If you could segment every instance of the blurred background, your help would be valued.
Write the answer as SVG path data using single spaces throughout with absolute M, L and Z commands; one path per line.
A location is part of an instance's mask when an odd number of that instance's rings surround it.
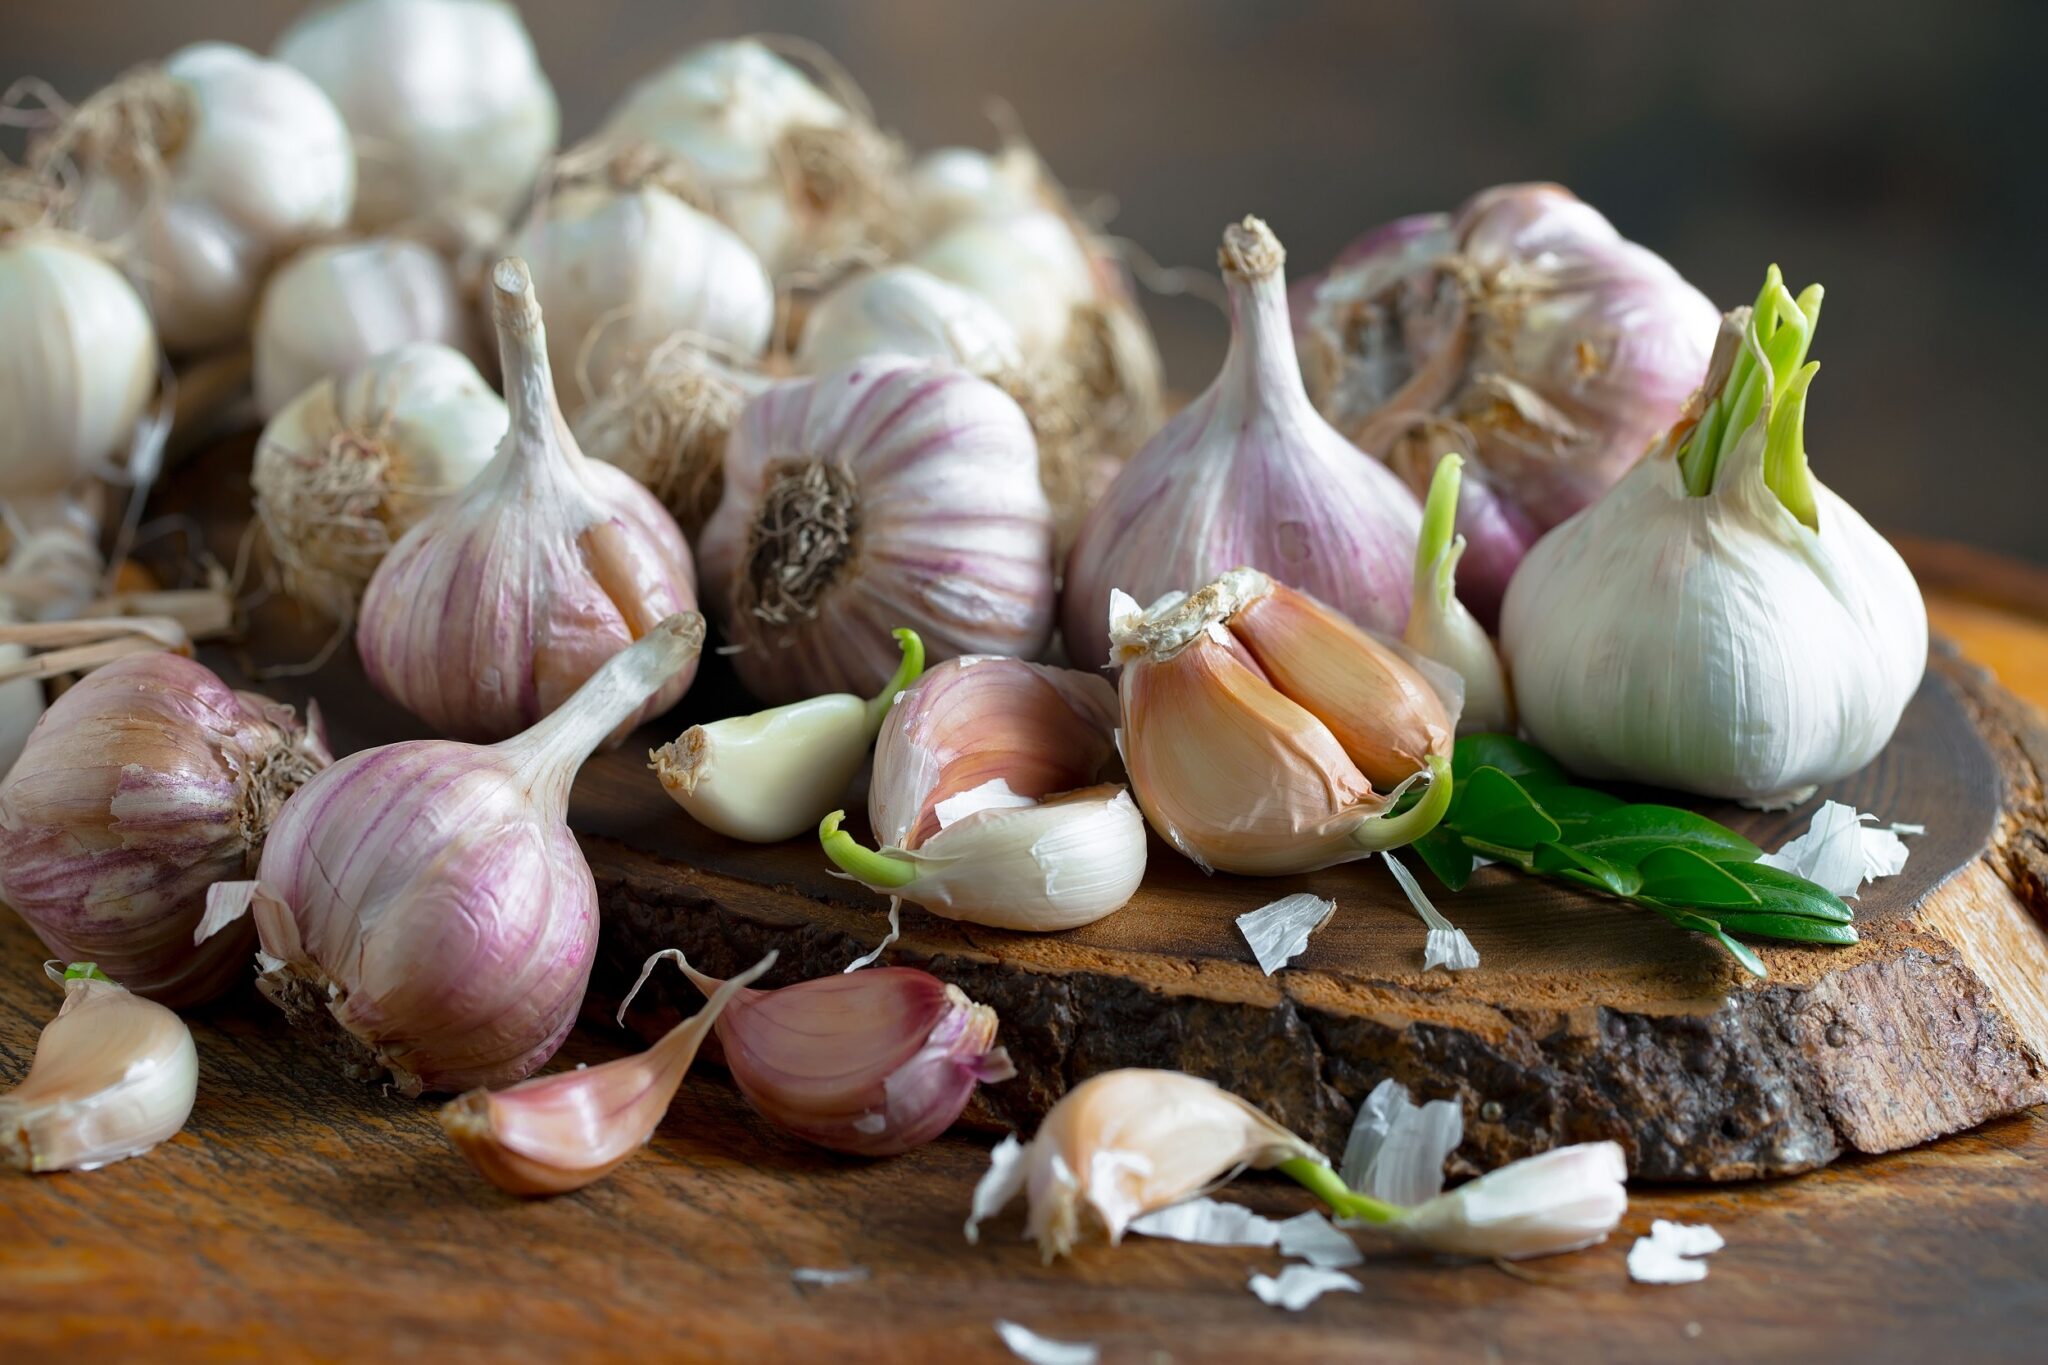
M 1267 218 L 1306 271 L 1362 230 L 1408 212 L 1451 208 L 1476 189 L 1505 180 L 1557 179 L 1667 258 L 1723 307 L 1753 298 L 1767 263 L 1778 261 L 1794 288 L 1818 279 L 1828 288 L 1807 437 L 1818 474 L 1884 529 L 1947 537 L 2048 563 L 2048 482 L 2029 415 L 2048 357 L 2039 313 L 2048 302 L 2048 181 L 2041 172 L 2048 6 L 2034 0 L 1797 5 L 1739 0 L 1708 6 L 1624 0 L 1183 3 L 1172 0 L 1033 0 L 1029 3 L 530 0 L 521 7 L 563 103 L 565 140 L 589 133 L 625 85 L 696 40 L 763 30 L 799 34 L 825 44 L 866 88 L 881 121 L 918 147 L 994 141 L 985 104 L 1000 96 L 1077 198 L 1114 197 L 1113 229 L 1165 264 L 1211 268 L 1220 227 L 1249 211 Z M 278 0 L 0 0 L 0 83 L 33 73 L 76 99 L 130 66 L 206 36 L 265 50 L 298 8 Z M 1222 317 L 1195 297 L 1147 299 L 1174 385 L 1190 392 L 1206 383 L 1225 345 Z

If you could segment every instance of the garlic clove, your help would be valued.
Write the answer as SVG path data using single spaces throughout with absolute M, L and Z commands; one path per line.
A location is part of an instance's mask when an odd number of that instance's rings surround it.
M 475 1089 L 442 1107 L 437 1116 L 455 1146 L 487 1180 L 514 1195 L 536 1196 L 566 1193 L 592 1183 L 623 1163 L 650 1140 L 707 1036 L 731 1003 L 775 962 L 772 951 L 754 967 L 709 991 L 706 1005 L 643 1052 L 595 1066 L 534 1078 L 498 1091 Z
M 1456 571 L 1467 549 L 1466 537 L 1452 534 L 1460 501 L 1462 457 L 1449 452 L 1440 458 L 1426 499 L 1423 529 L 1418 543 L 1414 598 L 1403 640 L 1412 650 L 1455 671 L 1464 683 L 1463 704 L 1457 723 L 1459 733 L 1514 732 L 1514 714 L 1505 672 L 1491 639 L 1456 593 Z
M 1604 1241 L 1626 1210 L 1626 1161 L 1620 1145 L 1604 1140 L 1560 1148 L 1508 1164 L 1404 1212 L 1389 1227 L 1401 1239 L 1440 1253 L 1515 1260 L 1574 1251 Z
M 189 1028 L 170 1009 L 127 992 L 90 963 L 74 963 L 60 973 L 54 961 L 45 969 L 64 986 L 65 999 L 57 1016 L 40 1034 L 28 1074 L 19 1087 L 0 1095 L 0 1158 L 23 1171 L 89 1170 L 140 1154 L 180 1131 L 195 1102 L 198 1070 L 196 1051 Z

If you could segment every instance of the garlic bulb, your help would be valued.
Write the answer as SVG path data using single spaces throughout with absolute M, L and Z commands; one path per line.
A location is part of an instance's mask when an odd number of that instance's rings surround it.
M 898 240 L 900 148 L 875 127 L 864 96 L 823 53 L 812 49 L 802 54 L 827 80 L 823 86 L 757 38 L 702 43 L 627 90 L 599 133 L 603 141 L 648 141 L 678 158 L 705 202 L 744 238 L 774 275 L 827 273 L 850 261 L 888 253 Z
M 994 386 L 949 367 L 882 356 L 814 378 L 779 383 L 748 405 L 727 444 L 724 494 L 697 547 L 708 600 L 738 651 L 732 660 L 744 684 L 765 701 L 780 702 L 832 691 L 870 693 L 894 672 L 888 633 L 899 626 L 916 630 L 935 661 L 972 653 L 1035 656 L 1048 641 L 1053 605 L 1052 516 L 1038 477 L 1037 451 L 1018 405 Z
M 309 76 L 333 100 L 354 139 L 361 179 L 353 220 L 361 231 L 380 231 L 401 223 L 458 222 L 475 213 L 502 224 L 532 184 L 559 131 L 558 105 L 517 9 L 501 0 L 345 0 L 310 9 L 277 40 L 274 56 Z
M 157 340 L 148 316 L 134 287 L 85 243 L 56 232 L 32 230 L 0 236 L 0 314 L 9 321 L 0 336 L 0 498 L 59 494 L 77 481 L 109 467 L 115 454 L 125 451 L 155 385 L 158 366 Z
M 824 1148 L 872 1158 L 899 1154 L 939 1137 L 958 1119 L 978 1083 L 1005 1080 L 1015 1073 L 1006 1051 L 993 1043 L 999 1021 L 994 1011 L 925 971 L 899 967 L 880 967 L 804 981 L 775 990 L 742 990 L 716 1021 L 724 1062 L 753 1109 L 779 1126 Z M 683 972 L 713 1001 L 728 986 L 682 963 Z
M 1624 239 L 1602 215 L 1557 185 L 1519 184 L 1486 189 L 1451 214 L 1418 215 L 1383 227 L 1348 246 L 1325 274 L 1300 284 L 1295 318 L 1309 393 L 1332 424 L 1423 492 L 1441 453 L 1453 449 L 1471 460 L 1457 525 L 1470 542 L 1461 591 L 1483 619 L 1493 620 L 1513 569 L 1534 539 L 1599 496 L 1663 433 L 1703 374 L 1716 323 L 1711 303 L 1656 254 Z
M 189 1116 L 196 1097 L 198 1069 L 196 1051 L 189 1028 L 169 1008 L 129 993 L 88 961 L 61 970 L 52 962 L 45 970 L 64 987 L 64 1000 L 56 1018 L 41 1031 L 28 1074 L 17 1088 L 0 1095 L 0 1158 L 22 1171 L 92 1170 L 145 1152 L 176 1134 Z
M 1532 739 L 1580 776 L 1632 780 L 1754 802 L 1787 801 L 1862 768 L 1886 746 L 1925 669 L 1926 612 L 1912 575 L 1893 548 L 1808 471 L 1802 423 L 1814 365 L 1804 361 L 1821 303 L 1817 285 L 1795 301 L 1773 267 L 1755 309 L 1738 309 L 1725 320 L 1708 378 L 1668 437 L 1599 501 L 1546 536 L 1522 563 L 1504 604 L 1502 640 L 1522 721 Z
M 1441 681 L 1454 698 L 1447 706 L 1434 677 L 1333 610 L 1255 570 L 1239 568 L 1184 598 L 1168 597 L 1145 613 L 1119 593 L 1113 634 L 1121 662 L 1122 746 L 1135 793 L 1155 831 L 1203 868 L 1265 876 L 1310 871 L 1409 843 L 1434 827 L 1451 802 L 1449 755 L 1455 723 L 1455 674 Z M 1413 779 L 1427 774 L 1429 789 L 1411 810 L 1391 815 L 1396 798 Z
M 916 158 L 904 176 L 908 212 L 920 243 L 930 241 L 951 228 L 973 219 L 1003 219 L 1048 207 L 1049 178 L 1033 150 L 1021 140 L 1010 140 L 995 154 L 964 147 L 937 148 Z
M 901 629 L 893 632 L 904 654 L 899 668 L 874 698 L 865 699 L 841 692 L 690 727 L 677 740 L 650 752 L 649 760 L 668 794 L 700 823 L 726 836 L 756 842 L 779 842 L 810 830 L 838 805 L 859 772 L 890 709 L 923 670 L 923 645 L 913 630 Z
M 575 1020 L 595 953 L 598 910 L 595 882 L 566 820 L 570 786 L 584 759 L 695 661 L 704 635 L 700 616 L 673 615 L 606 661 L 573 696 L 529 730 L 488 748 L 441 740 L 400 743 L 351 754 L 306 784 L 275 821 L 253 881 L 219 882 L 209 892 L 204 934 L 251 916 L 261 947 L 258 986 L 298 1026 L 316 1035 L 353 1078 L 390 1080 L 405 1095 L 506 1084 L 529 1075 L 553 1055 Z
M 447 262 L 421 243 L 399 238 L 374 238 L 309 247 L 282 264 L 265 285 L 255 318 L 252 337 L 253 381 L 258 408 L 267 419 L 321 379 L 337 378 L 385 352 L 415 341 L 437 342 L 474 359 L 480 354 L 468 311 Z
M 336 377 L 321 379 L 282 409 L 265 427 L 256 447 L 251 476 L 255 505 L 288 594 L 332 619 L 350 621 L 373 574 L 390 547 L 431 510 L 446 503 L 486 466 L 508 427 L 507 407 L 463 354 L 430 340 L 397 346 Z
M 1463 685 L 1463 708 L 1457 724 L 1461 733 L 1514 732 L 1513 709 L 1504 672 L 1492 641 L 1456 593 L 1456 569 L 1468 544 L 1465 536 L 1454 536 L 1463 461 L 1457 454 L 1445 454 L 1439 462 L 1428 491 L 1416 560 L 1414 595 L 1403 641 L 1413 651 L 1458 673 Z
M 1249 218 L 1227 229 L 1219 256 L 1231 301 L 1232 339 L 1222 370 L 1208 390 L 1167 424 L 1127 465 L 1084 523 L 1068 560 L 1062 607 L 1062 634 L 1070 657 L 1082 667 L 1100 667 L 1111 657 L 1105 624 L 1113 589 L 1147 602 L 1240 565 L 1258 568 L 1335 606 L 1363 627 L 1398 632 L 1407 614 L 1421 509 L 1405 485 L 1331 429 L 1308 402 L 1295 361 L 1282 269 L 1284 251 L 1265 223 Z
M 331 761 L 316 714 L 300 725 L 289 708 L 228 687 L 202 664 L 159 651 L 122 658 L 90 672 L 53 702 L 0 787 L 0 900 L 15 909 L 57 956 L 95 960 L 139 994 L 179 1007 L 210 999 L 241 978 L 252 938 L 244 931 L 195 947 L 192 940 L 209 884 L 253 870 L 279 809 L 299 786 Z
M 948 363 L 992 381 L 1023 373 L 1024 361 L 1016 334 L 1004 317 L 980 296 L 916 266 L 899 264 L 853 274 L 825 293 L 809 310 L 795 358 L 801 372 L 813 375 L 876 355 L 896 355 Z
M 43 176 L 75 187 L 61 216 L 67 226 L 120 247 L 124 269 L 147 302 L 161 341 L 174 354 L 230 343 L 245 330 L 261 282 L 274 260 L 298 243 L 346 223 L 355 193 L 355 160 L 342 119 L 324 93 L 297 70 L 225 43 L 201 43 L 179 50 L 158 67 L 138 68 L 86 101 L 31 151 L 31 163 Z
M 556 403 L 540 310 L 524 263 L 508 258 L 492 270 L 491 285 L 510 425 L 493 459 L 456 497 L 427 513 L 381 561 L 364 595 L 355 636 L 367 676 L 378 689 L 447 735 L 485 739 L 510 737 L 555 709 L 611 656 L 673 613 L 694 609 L 696 598 L 689 548 L 660 504 L 639 484 L 612 466 L 584 459 L 569 434 Z M 694 675 L 694 663 L 672 676 L 626 719 L 617 735 L 676 703 Z

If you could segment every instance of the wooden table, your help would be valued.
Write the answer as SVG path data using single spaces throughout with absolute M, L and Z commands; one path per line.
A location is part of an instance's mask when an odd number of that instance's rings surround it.
M 525 1204 L 487 1188 L 449 1148 L 426 1107 L 346 1084 L 288 1037 L 269 1006 L 249 992 L 193 1016 L 203 1064 L 200 1102 L 185 1132 L 147 1157 L 88 1174 L 0 1180 L 0 1359 L 540 1359 L 1007 1360 L 991 1324 L 1008 1317 L 1051 1337 L 1100 1343 L 1105 1361 L 1268 1359 L 2039 1359 L 2048 1329 L 2048 1114 L 2039 1109 L 1925 1148 L 1841 1163 L 1796 1180 L 1702 1189 L 1637 1186 L 1619 1234 L 1597 1250 L 1507 1269 L 1378 1253 L 1358 1273 L 1363 1293 L 1331 1295 L 1297 1316 L 1263 1306 L 1245 1290 L 1251 1270 L 1276 1271 L 1276 1254 L 1142 1240 L 1046 1268 L 1007 1218 L 976 1248 L 959 1236 L 969 1192 L 986 1162 L 986 1142 L 958 1135 L 891 1162 L 841 1161 L 799 1145 L 754 1118 L 714 1068 L 691 1077 L 648 1151 L 583 1193 Z M 2048 705 L 2048 598 L 2038 572 L 1939 546 L 1911 546 L 1933 597 L 1934 625 L 2038 704 Z M 35 970 L 40 947 L 16 919 L 0 921 L 0 1080 L 17 1080 L 57 999 Z M 1729 1240 L 1705 1283 L 1677 1288 L 1633 1285 L 1622 1266 L 1628 1243 L 1658 1217 L 1714 1223 Z M 1275 1216 L 1310 1206 L 1293 1186 L 1247 1179 L 1232 1196 Z M 565 1063 L 614 1056 L 623 1035 L 583 1028 L 562 1053 Z M 792 1269 L 861 1267 L 868 1278 L 827 1288 L 793 1282 Z

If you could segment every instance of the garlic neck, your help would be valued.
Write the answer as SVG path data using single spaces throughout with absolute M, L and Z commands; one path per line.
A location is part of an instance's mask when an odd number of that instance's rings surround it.
M 1285 288 L 1285 250 L 1265 223 L 1250 216 L 1226 229 L 1219 257 L 1229 298 L 1232 326 L 1230 348 L 1215 390 L 1247 409 L 1267 407 L 1312 411 L 1300 371 Z
M 565 489 L 581 487 L 576 463 L 582 458 L 560 412 L 547 351 L 545 330 L 528 266 L 521 259 L 509 257 L 496 263 L 490 278 L 493 319 L 498 338 L 504 394 L 509 420 L 507 435 L 491 465 L 479 475 L 476 484 L 502 494 L 507 485 L 547 482 Z

